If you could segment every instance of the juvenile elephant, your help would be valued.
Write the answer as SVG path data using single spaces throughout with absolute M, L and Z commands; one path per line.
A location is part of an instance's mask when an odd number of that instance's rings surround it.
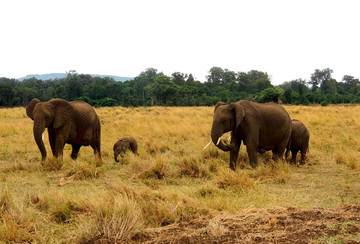
M 277 104 L 273 103 L 260 104 L 243 100 L 241 100 L 235 103 L 227 104 L 222 102 L 218 102 L 215 107 L 211 132 L 212 140 L 217 147 L 224 151 L 230 151 L 230 168 L 235 170 L 241 142 L 242 140 L 246 146 L 250 164 L 254 169 L 257 165 L 257 150 L 272 150 L 274 159 L 282 158 L 291 133 L 291 123 L 290 116 L 283 107 Z M 230 145 L 226 145 L 219 139 L 223 134 L 231 130 L 231 140 Z
M 294 164 L 296 163 L 296 157 L 299 150 L 301 154 L 301 159 L 300 164 L 305 164 L 306 156 L 307 151 L 308 153 L 309 146 L 309 142 L 310 134 L 308 130 L 304 124 L 301 121 L 293 119 L 291 122 L 292 122 L 292 127 L 291 138 L 287 147 L 286 154 L 285 152 L 285 157 L 286 159 L 289 155 L 291 150 L 292 156 L 291 163 Z
M 117 160 L 118 155 L 124 153 L 128 150 L 130 150 L 135 154 L 137 154 L 137 150 L 138 148 L 136 140 L 132 137 L 124 137 L 120 139 L 114 144 L 113 150 L 114 152 L 114 158 L 116 162 L 119 162 L 118 158 Z
M 46 160 L 47 153 L 42 139 L 42 135 L 46 127 L 48 130 L 49 140 L 52 152 L 55 157 L 62 157 L 65 143 L 72 144 L 72 149 L 71 158 L 75 160 L 77 158 L 80 147 L 89 145 L 93 148 L 96 158 L 101 161 L 100 144 L 101 128 L 100 121 L 95 111 L 91 105 L 82 101 L 75 101 L 69 102 L 62 99 L 53 99 L 46 102 L 42 102 L 38 99 L 34 98 L 28 105 L 26 109 L 27 115 L 34 121 L 33 130 L 34 137 L 42 156 L 42 162 Z

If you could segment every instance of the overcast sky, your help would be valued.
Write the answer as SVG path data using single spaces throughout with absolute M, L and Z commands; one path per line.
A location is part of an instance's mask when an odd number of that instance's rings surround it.
M 170 76 L 173 72 L 192 73 L 196 79 L 203 81 L 211 68 L 215 66 L 234 71 L 248 72 L 253 69 L 269 73 L 273 85 L 300 78 L 308 80 L 315 69 L 332 68 L 334 78 L 340 81 L 344 75 L 351 75 L 360 79 L 360 1 L 340 0 L 336 1 L 328 0 L 250 0 L 246 1 L 238 0 L 205 1 L 199 0 L 102 0 L 96 1 L 80 0 L 1 0 L 0 5 L 0 77 L 19 78 L 29 74 L 62 73 L 75 69 L 78 73 L 129 76 L 136 76 L 151 67 Z

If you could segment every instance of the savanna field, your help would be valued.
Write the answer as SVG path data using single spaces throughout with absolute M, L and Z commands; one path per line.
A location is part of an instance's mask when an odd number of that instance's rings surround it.
M 134 108 L 112 107 L 96 109 L 102 124 L 101 145 L 103 164 L 96 168 L 92 147 L 82 147 L 76 162 L 70 158 L 71 146 L 65 145 L 63 163 L 52 157 L 46 131 L 44 141 L 49 156 L 43 167 L 40 163 L 41 156 L 32 134 L 33 121 L 26 115 L 25 108 L 0 108 L 0 242 L 9 243 L 130 243 L 203 243 L 216 242 L 239 243 L 360 243 L 360 106 L 339 106 L 284 106 L 292 118 L 302 121 L 310 131 L 310 151 L 305 165 L 290 165 L 286 162 L 272 162 L 270 151 L 259 157 L 259 166 L 254 170 L 249 166 L 245 146 L 241 147 L 237 171 L 229 170 L 229 153 L 223 152 L 212 144 L 204 150 L 204 146 L 209 142 L 214 107 L 144 107 Z M 123 136 L 133 136 L 138 142 L 138 156 L 128 152 L 116 163 L 113 157 L 113 144 Z M 225 141 L 228 135 L 223 135 Z

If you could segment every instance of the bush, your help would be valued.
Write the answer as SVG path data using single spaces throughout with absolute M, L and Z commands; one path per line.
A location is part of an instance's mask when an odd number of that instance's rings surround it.
M 328 104 L 328 102 L 326 101 L 321 101 L 320 105 L 323 106 L 327 106 Z
M 280 97 L 281 93 L 280 91 L 273 88 L 268 88 L 261 91 L 259 101 L 260 103 L 271 102 L 277 102 L 279 97 Z
M 104 98 L 99 101 L 96 105 L 96 107 L 111 107 L 116 105 L 116 100 L 111 98 L 107 98 L 109 97 L 105 98 Z

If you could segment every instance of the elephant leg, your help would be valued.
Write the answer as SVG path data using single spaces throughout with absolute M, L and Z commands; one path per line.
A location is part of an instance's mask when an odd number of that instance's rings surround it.
M 249 159 L 250 164 L 252 168 L 256 168 L 257 166 L 257 151 L 256 146 L 247 146 L 247 151 Z
M 283 156 L 284 152 L 282 152 L 277 148 L 273 150 L 272 151 L 272 158 L 274 161 L 278 161 L 278 160 L 283 158 Z
M 54 155 L 56 158 L 60 156 L 62 159 L 63 153 L 63 149 L 65 145 L 65 141 L 64 140 L 61 136 L 57 136 L 55 139 L 55 151 Z
M 273 151 L 273 157 L 272 157 L 274 161 L 280 160 L 284 158 L 284 154 L 287 147 L 289 141 L 289 137 L 286 137 L 284 136 L 282 141 L 279 144 Z
M 102 165 L 101 153 L 100 148 L 100 144 L 96 145 L 91 145 L 92 149 L 93 147 L 95 157 L 96 165 L 97 167 Z
M 237 161 L 240 148 L 241 143 L 241 139 L 237 138 L 233 136 L 232 136 L 231 140 L 231 144 L 235 146 L 234 147 L 230 152 L 230 168 L 235 171 L 236 169 Z
M 81 145 L 78 145 L 72 144 L 72 149 L 71 158 L 74 160 L 76 160 L 78 155 L 78 153 L 80 149 Z
M 130 150 L 135 154 L 137 154 L 137 145 L 133 144 L 131 145 L 130 146 Z
M 301 165 L 305 164 L 306 159 L 307 157 L 306 156 L 306 152 L 307 150 L 303 148 L 301 150 L 301 159 L 300 163 Z
M 291 164 L 296 164 L 296 160 L 298 151 L 299 150 L 295 149 L 291 151 L 292 153 L 292 155 Z
M 94 155 L 100 159 L 101 159 L 100 149 L 100 145 L 91 145 L 91 147 L 92 147 L 94 151 Z
M 55 155 L 55 134 L 53 130 L 49 128 L 48 129 L 48 133 L 50 146 L 53 154 L 54 157 Z
M 259 134 L 248 132 L 254 136 L 245 138 L 244 143 L 246 146 L 250 164 L 252 168 L 256 168 L 257 166 L 257 150 L 259 145 L 258 140 L 258 135 Z

